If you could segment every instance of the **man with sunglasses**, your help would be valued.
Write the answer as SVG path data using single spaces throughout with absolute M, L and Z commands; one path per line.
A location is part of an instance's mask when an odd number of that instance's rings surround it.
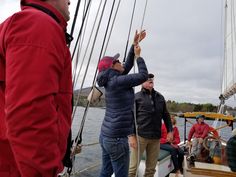
M 137 169 L 139 165 L 140 158 L 144 151 L 146 151 L 146 167 L 144 177 L 153 177 L 155 173 L 155 169 L 159 155 L 160 145 L 161 131 L 162 121 L 163 119 L 166 126 L 168 132 L 167 137 L 168 140 L 172 140 L 173 136 L 172 131 L 172 126 L 170 117 L 169 113 L 167 109 L 165 100 L 163 96 L 153 88 L 154 86 L 154 75 L 150 73 L 148 76 L 148 80 L 142 84 L 142 88 L 141 91 L 135 94 L 136 116 L 137 124 L 137 128 L 136 137 L 134 134 L 133 138 L 138 137 L 139 149 L 135 146 L 131 148 L 130 162 L 129 173 L 129 177 L 135 177 L 136 175 Z
M 128 177 L 129 159 L 129 151 L 128 136 L 134 134 L 133 124 L 134 122 L 134 115 L 133 111 L 134 107 L 134 91 L 133 87 L 137 86 L 141 84 L 146 81 L 148 77 L 148 73 L 144 59 L 140 57 L 141 49 L 138 44 L 138 41 L 141 41 L 146 35 L 145 30 L 140 33 L 136 32 L 133 44 L 129 52 L 126 62 L 122 65 L 118 59 L 120 54 L 118 54 L 113 57 L 103 57 L 99 63 L 98 67 L 99 73 L 97 78 L 97 82 L 99 86 L 105 86 L 105 92 L 106 110 L 104 119 L 102 124 L 100 136 L 100 142 L 102 150 L 102 167 L 100 177 L 110 177 L 114 172 L 116 177 Z M 138 66 L 138 73 L 128 74 L 134 64 L 134 61 L 136 61 Z M 131 146 L 136 144 L 131 142 Z

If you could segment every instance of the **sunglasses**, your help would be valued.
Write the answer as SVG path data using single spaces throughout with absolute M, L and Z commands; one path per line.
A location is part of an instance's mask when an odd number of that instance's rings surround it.
M 113 65 L 117 63 L 121 63 L 120 64 L 122 63 L 118 60 L 114 60 L 112 63 Z

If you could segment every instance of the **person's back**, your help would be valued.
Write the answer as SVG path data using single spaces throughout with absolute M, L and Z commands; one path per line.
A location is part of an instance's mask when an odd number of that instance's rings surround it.
M 147 77 L 146 69 L 142 63 L 140 63 L 142 69 L 140 73 L 129 75 L 125 74 L 121 74 L 120 72 L 110 68 L 106 72 L 99 73 L 98 80 L 103 77 L 109 78 L 106 83 L 102 83 L 105 85 L 99 85 L 105 87 L 105 94 L 106 108 L 105 117 L 102 126 L 101 133 L 105 136 L 114 138 L 121 137 L 127 137 L 127 135 L 132 134 L 131 128 L 133 121 L 133 114 L 134 96 L 134 92 L 133 87 L 138 85 L 143 82 L 144 82 Z M 130 68 L 127 64 L 132 66 L 134 54 L 132 46 L 130 52 L 133 56 L 128 58 L 127 63 L 125 68 Z M 143 62 L 139 58 L 137 62 Z
M 63 170 L 62 160 L 64 156 L 66 149 L 67 138 L 70 130 L 72 105 L 71 106 L 72 92 L 71 67 L 71 59 L 69 50 L 66 44 L 65 32 L 67 23 L 69 19 L 68 5 L 70 4 L 69 0 L 61 0 L 57 2 L 50 0 L 43 1 L 37 0 L 21 0 L 21 6 L 22 10 L 10 17 L 0 25 L 0 116 L 1 122 L 0 137 L 0 176 L 4 176 L 8 173 L 15 177 L 36 176 L 53 177 Z M 60 4 L 64 1 L 64 5 Z

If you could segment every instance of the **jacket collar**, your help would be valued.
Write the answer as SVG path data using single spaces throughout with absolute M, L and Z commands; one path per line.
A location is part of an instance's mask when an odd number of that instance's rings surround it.
M 67 23 L 66 21 L 59 11 L 55 8 L 49 4 L 41 1 L 39 0 L 21 0 L 21 10 L 22 10 L 33 7 L 36 8 L 33 6 L 37 6 L 40 7 L 35 9 L 37 9 L 41 8 L 46 10 L 47 12 L 43 11 L 46 13 L 50 16 L 55 20 L 57 21 L 60 26 L 61 26 L 64 31 L 66 31 Z M 32 3 L 32 7 L 31 5 Z
M 151 91 L 142 87 L 141 91 L 144 93 L 148 94 L 152 94 L 154 91 L 154 89 L 151 90 Z

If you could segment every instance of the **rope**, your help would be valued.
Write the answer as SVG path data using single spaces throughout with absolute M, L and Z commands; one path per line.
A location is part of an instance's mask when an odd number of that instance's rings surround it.
M 78 14 L 79 8 L 81 1 L 82 0 L 78 0 L 76 7 L 76 8 L 74 16 L 72 25 L 70 35 L 73 36 L 73 34 L 76 22 Z M 71 44 L 70 42 L 68 46 L 70 47 L 70 43 Z
M 119 0 L 116 10 L 113 20 L 111 27 L 111 28 L 108 38 L 107 43 L 104 50 L 103 56 L 105 56 L 106 51 L 109 43 L 112 31 L 114 26 L 115 20 L 117 16 L 118 11 L 120 4 L 121 0 Z
M 90 14 L 90 7 L 92 6 L 89 6 L 88 14 L 86 20 L 85 25 L 85 29 L 84 27 L 83 33 L 82 40 L 79 41 L 79 46 L 77 52 L 76 57 L 74 61 L 73 76 L 73 87 L 74 89 L 77 83 L 77 78 L 79 75 L 76 76 L 78 66 L 78 62 L 81 52 L 80 52 L 82 49 L 82 45 L 84 41 L 85 33 L 85 31 L 87 27 L 89 14 Z M 85 0 L 84 7 L 84 11 L 86 8 L 86 2 Z M 85 11 L 83 14 L 84 17 L 85 13 Z M 82 66 L 82 65 L 81 63 L 80 70 Z
M 137 165 L 135 177 L 139 176 L 138 175 L 138 172 L 140 160 L 140 141 L 138 135 L 138 126 L 137 121 L 136 108 L 136 104 L 134 104 L 134 111 L 135 109 L 134 114 L 135 125 L 136 133 L 138 147 L 136 148 L 138 148 L 138 152 Z M 138 42 L 139 44 L 140 39 L 143 26 L 144 20 L 145 17 L 147 4 L 148 0 L 146 0 L 144 11 L 141 25 L 140 30 L 140 32 Z M 134 65 L 134 74 L 135 72 L 135 63 Z
M 76 136 L 75 141 L 73 141 L 71 153 L 72 167 L 73 169 L 73 163 L 74 165 L 75 157 L 74 159 L 76 147 L 80 144 L 81 144 L 82 140 L 82 134 L 88 109 L 89 109 L 90 101 L 88 101 L 83 116 L 81 123 L 80 128 Z M 93 45 L 91 51 L 88 61 L 85 71 L 85 72 L 80 89 L 76 102 L 76 105 L 74 109 L 73 110 L 72 117 L 72 121 L 73 121 L 77 107 L 78 101 L 81 94 L 81 93 L 85 79 L 85 77 L 87 74 L 88 69 L 91 59 L 92 54 L 94 49 L 96 38 L 97 40 L 97 36 L 100 26 L 101 22 L 104 12 L 107 0 L 105 0 L 102 11 L 96 33 L 94 39 Z M 70 174 L 71 169 L 67 169 L 68 173 Z
M 77 75 L 75 79 L 75 83 L 74 86 L 78 85 L 77 84 L 78 79 L 80 75 L 82 68 L 85 58 L 86 55 L 89 47 L 93 32 L 94 32 L 96 22 L 97 22 L 98 15 L 101 8 L 102 0 L 101 0 L 96 14 L 94 22 L 92 28 L 88 41 L 84 54 L 82 58 L 82 61 Z
M 141 22 L 140 33 L 142 31 L 145 17 L 146 13 L 146 11 L 148 0 L 146 0 L 145 6 L 143 14 L 142 23 Z M 141 34 L 139 37 L 140 39 Z M 138 41 L 139 43 L 139 40 Z
M 105 33 L 103 40 L 102 46 L 100 52 L 99 57 L 97 62 L 97 66 L 98 66 L 100 60 L 102 56 L 103 49 L 104 47 L 107 34 L 109 28 L 110 22 L 114 7 L 115 1 L 116 0 L 113 0 L 113 2 L 109 17 Z M 95 71 L 93 80 L 92 85 L 94 87 L 96 83 L 96 79 L 98 68 L 98 67 L 96 67 L 96 70 Z
M 76 172 L 72 173 L 72 175 L 77 175 L 84 172 L 96 167 L 101 164 L 99 160 L 98 162 L 94 163 L 94 164 L 83 169 Z
M 93 142 L 95 143 L 83 144 L 81 145 L 83 146 L 91 146 L 99 144 L 99 142 Z
M 131 29 L 133 21 L 134 14 L 136 5 L 136 0 L 135 0 L 133 6 L 132 14 L 130 23 L 128 35 L 127 39 L 126 46 L 124 54 L 123 63 L 124 63 L 126 58 L 128 45 L 130 36 Z
M 79 40 L 83 29 L 86 16 L 87 16 L 88 10 L 92 0 L 89 0 L 85 13 L 82 19 L 82 22 L 79 33 L 78 34 L 74 49 L 72 53 L 72 60 L 73 60 L 76 49 L 78 45 Z
M 105 0 L 104 4 L 103 5 L 102 12 L 99 20 L 99 24 L 97 28 L 93 43 L 91 51 L 89 57 L 88 62 L 86 66 L 84 77 L 83 76 L 82 82 L 78 95 L 76 102 L 75 106 L 76 104 L 76 106 L 74 110 L 73 111 L 72 117 L 73 119 L 77 108 L 77 107 L 79 99 L 79 98 L 81 94 L 85 79 L 86 75 L 87 75 L 88 69 L 91 59 L 95 44 L 97 37 L 101 22 L 104 12 L 107 0 Z M 84 126 L 82 123 L 81 126 Z M 87 107 L 86 110 L 88 109 Z
M 209 151 L 208 143 L 209 139 L 214 140 L 212 141 L 216 141 L 220 143 L 220 146 L 222 144 L 221 141 L 222 140 L 218 138 L 213 136 L 206 136 L 208 137 L 204 138 L 203 143 L 204 148 Z
M 103 51 L 107 35 L 110 24 L 111 19 L 115 3 L 115 0 L 113 0 L 112 6 L 109 17 L 108 22 L 106 28 L 105 34 L 103 40 L 102 46 L 100 52 L 99 58 L 98 59 L 98 63 L 96 64 L 98 64 L 102 56 Z M 96 68 L 95 77 L 96 76 L 97 70 Z M 93 80 L 93 85 L 95 83 Z M 94 81 L 95 79 L 95 78 L 94 76 Z
M 82 120 L 79 131 L 77 134 L 77 135 L 72 148 L 72 152 L 74 151 L 76 146 L 82 142 L 82 134 L 85 121 L 85 119 L 87 114 L 88 108 L 89 110 L 90 101 L 88 101 L 86 106 Z M 91 52 L 90 54 L 88 63 L 86 67 L 85 74 L 83 78 L 83 82 L 82 83 L 84 83 L 85 77 L 87 74 L 89 64 L 91 60 L 92 52 L 94 48 L 96 39 L 97 39 L 97 35 L 100 27 L 101 22 L 104 12 L 107 0 L 105 0 L 102 11 L 100 18 L 99 23 L 95 36 Z M 82 84 L 80 90 L 80 94 L 83 87 L 83 84 Z M 95 76 L 94 77 L 95 79 Z M 75 115 L 75 112 L 74 113 Z

